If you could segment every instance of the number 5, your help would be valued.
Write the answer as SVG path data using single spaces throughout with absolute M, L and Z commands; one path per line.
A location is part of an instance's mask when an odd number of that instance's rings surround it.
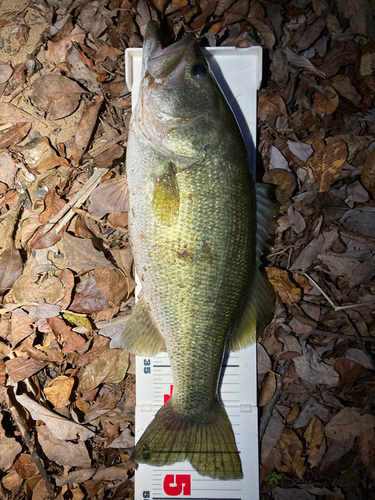
M 177 474 L 175 475 L 171 474 L 167 474 L 164 479 L 163 486 L 165 493 L 170 496 L 183 494 L 186 495 L 191 495 L 191 476 L 186 474 Z

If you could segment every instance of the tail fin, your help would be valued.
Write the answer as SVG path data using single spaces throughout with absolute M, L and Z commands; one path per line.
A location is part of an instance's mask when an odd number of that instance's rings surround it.
M 195 418 L 179 414 L 173 406 L 173 395 L 157 413 L 136 445 L 135 454 L 135 461 L 157 466 L 170 465 L 176 462 L 188 460 L 200 475 L 222 480 L 231 479 L 239 479 L 243 477 L 242 473 L 241 462 L 237 448 L 231 424 L 224 408 L 216 398 L 211 408 Z

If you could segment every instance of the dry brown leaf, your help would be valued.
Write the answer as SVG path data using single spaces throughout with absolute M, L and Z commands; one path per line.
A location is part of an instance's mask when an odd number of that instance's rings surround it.
M 51 147 L 48 137 L 37 137 L 25 145 L 19 148 L 23 155 L 29 166 L 39 171 L 45 170 L 49 170 L 58 166 L 62 166 L 66 168 L 70 168 L 70 165 L 67 159 L 57 155 L 56 151 Z
M 50 41 L 48 43 L 48 47 L 45 53 L 46 60 L 53 63 L 56 65 L 66 61 L 67 56 L 74 42 L 83 44 L 85 39 L 86 33 L 77 24 L 70 34 L 55 43 Z
M 39 301 L 43 300 L 50 304 L 55 304 L 64 297 L 64 293 L 63 286 L 58 278 L 53 276 L 41 281 L 38 275 L 24 275 L 17 279 L 13 286 L 13 296 L 17 302 L 34 302 L 39 303 Z
M 306 470 L 305 460 L 302 456 L 303 452 L 303 446 L 301 441 L 297 435 L 294 430 L 285 427 L 280 438 L 279 443 L 284 452 L 285 458 L 285 464 L 281 470 L 288 472 L 294 472 L 302 481 Z
M 11 324 L 11 332 L 10 337 L 13 348 L 20 342 L 29 336 L 33 331 L 32 325 L 36 320 L 27 316 L 29 315 L 22 316 L 12 313 Z
M 47 426 L 37 426 L 38 440 L 44 452 L 49 459 L 61 465 L 67 465 L 70 467 L 83 467 L 87 468 L 91 466 L 91 460 L 89 456 L 87 448 L 82 440 L 77 443 L 73 443 L 69 441 L 56 438 L 56 437 Z
M 339 94 L 352 102 L 358 106 L 362 99 L 362 96 L 352 84 L 349 77 L 343 74 L 338 74 L 331 79 L 332 85 L 337 91 Z
M 71 329 L 62 319 L 56 317 L 54 318 L 48 318 L 48 323 L 56 335 L 60 335 L 65 343 L 62 352 L 66 354 L 67 353 L 73 352 L 80 347 L 85 344 L 85 339 Z
M 23 357 L 21 358 L 16 358 L 10 359 L 5 362 L 6 370 L 8 374 L 14 382 L 18 382 L 23 380 L 31 376 L 39 371 L 45 367 L 48 363 L 40 361 Z
M 36 79 L 32 85 L 33 92 L 32 99 L 36 106 L 43 111 L 50 112 L 55 120 L 63 118 L 74 112 L 77 108 L 80 102 L 81 94 L 85 91 L 77 83 L 64 76 L 56 74 L 47 74 Z
M 44 388 L 44 392 L 49 400 L 53 404 L 55 408 L 60 408 L 66 406 L 70 403 L 70 398 L 71 394 L 74 384 L 74 379 L 71 377 L 63 376 L 59 376 L 54 379 Z
M 123 299 L 128 297 L 129 282 L 119 271 L 115 269 L 101 268 L 95 268 L 94 273 L 94 277 L 97 284 L 101 292 L 112 307 L 119 304 Z
M 73 421 L 68 420 L 57 413 L 55 413 L 38 403 L 25 394 L 17 394 L 16 392 L 15 396 L 17 400 L 23 407 L 27 409 L 34 420 L 40 420 L 44 422 L 54 437 L 60 440 L 74 440 L 78 439 L 84 441 L 94 436 L 94 432 L 90 429 Z M 41 426 L 37 428 L 40 429 Z
M 330 86 L 326 86 L 325 89 L 333 93 L 335 97 L 331 98 L 322 93 L 317 93 L 312 108 L 316 113 L 320 114 L 325 113 L 326 115 L 330 115 L 335 112 L 339 104 L 339 97 L 337 93 L 334 88 Z
M 345 440 L 365 434 L 371 431 L 375 426 L 375 416 L 370 414 L 365 414 L 361 415 L 359 408 L 350 407 L 346 407 L 336 414 L 332 419 L 325 427 L 325 433 L 327 437 L 336 440 Z
M 111 269 L 115 267 L 107 260 L 102 252 L 96 250 L 91 239 L 84 239 L 75 237 L 67 233 L 65 233 L 63 237 L 63 243 L 64 253 L 69 265 L 68 267 L 74 271 L 82 273 L 83 272 L 87 272 L 98 267 L 105 267 Z
M 298 403 L 294 403 L 294 402 L 290 404 L 291 408 L 292 408 L 289 414 L 287 415 L 286 422 L 289 423 L 293 422 L 298 416 L 300 412 L 299 406 Z
M 268 170 L 264 176 L 263 175 L 263 180 L 265 183 L 269 183 L 277 185 L 277 188 L 275 194 L 278 201 L 285 207 L 290 204 L 290 198 L 294 192 L 297 186 L 297 182 L 295 177 L 293 173 L 283 169 L 277 168 Z
M 324 430 L 323 425 L 320 419 L 317 416 L 313 417 L 304 433 L 304 438 L 307 444 L 307 455 L 310 457 L 314 457 L 318 452 L 322 444 L 324 437 Z
M 5 385 L 6 377 L 6 368 L 4 360 L 0 358 L 0 386 L 4 386 Z
M 65 296 L 60 300 L 58 304 L 60 305 L 62 309 L 68 309 L 68 307 L 72 299 L 72 292 L 75 284 L 75 280 L 74 275 L 70 269 L 65 269 L 60 273 L 59 278 L 62 283 L 64 287 Z
M 282 97 L 278 94 L 271 94 L 267 95 L 260 95 L 258 102 L 258 111 L 265 114 L 269 114 L 274 116 L 278 116 L 282 115 L 288 117 L 285 103 Z
M 301 289 L 294 284 L 290 279 L 288 271 L 280 269 L 276 267 L 267 267 L 266 270 L 268 279 L 270 283 L 271 283 L 283 302 L 290 306 L 295 304 L 299 302 L 302 296 Z
M 22 141 L 26 136 L 29 132 L 32 124 L 28 122 L 20 122 L 11 127 L 11 128 L 2 134 L 0 138 L 0 149 L 4 149 L 15 145 Z
M 333 143 L 326 146 L 316 152 L 308 159 L 307 164 L 313 171 L 315 177 L 319 184 L 319 191 L 321 192 L 329 190 L 334 182 L 338 179 L 340 175 L 348 155 L 348 149 L 347 144 L 343 141 L 339 141 L 334 143 Z
M 361 176 L 361 181 L 364 187 L 373 194 L 375 194 L 375 149 L 373 149 L 367 158 L 363 166 Z
M 96 63 L 100 62 L 104 62 L 107 58 L 113 60 L 111 61 L 116 61 L 119 57 L 123 55 L 123 51 L 114 47 L 106 45 L 103 45 L 96 50 L 94 57 L 94 59 Z
M 344 355 L 339 358 L 335 361 L 334 368 L 340 375 L 340 379 L 339 386 L 344 393 L 350 391 L 356 381 L 366 370 L 362 365 L 352 360 L 348 359 Z
M 13 464 L 14 460 L 18 454 L 22 451 L 22 447 L 20 443 L 13 438 L 7 437 L 5 431 L 1 424 L 0 429 L 0 445 L 1 449 L 0 460 L 0 470 L 7 471 Z M 1 419 L 3 419 L 3 413 L 0 413 Z
M 270 372 L 269 372 L 267 376 L 266 382 L 261 391 L 259 399 L 259 403 L 258 403 L 260 407 L 265 406 L 270 400 L 273 396 L 275 392 L 276 388 L 276 377 L 274 373 Z
M 26 479 L 33 476 L 37 475 L 39 472 L 39 470 L 29 454 L 22 453 L 14 463 L 14 468 L 17 473 L 21 478 Z
M 7 249 L 2 252 L 0 256 L 0 293 L 4 293 L 5 291 L 10 289 L 16 280 L 22 275 L 23 268 L 22 259 L 19 250 L 13 249 Z
M 13 72 L 13 70 L 11 66 L 1 61 L 0 62 L 0 84 L 3 84 L 7 82 L 11 76 Z
M 45 209 L 39 215 L 39 220 L 42 224 L 46 224 L 48 221 L 50 219 L 58 213 L 67 203 L 56 193 L 55 189 L 49 189 L 46 194 L 44 198 Z
M 119 144 L 115 144 L 107 150 L 101 153 L 95 157 L 95 165 L 99 168 L 110 168 L 113 164 L 114 161 L 120 159 L 124 154 L 124 150 Z
M 123 349 L 108 349 L 92 362 L 85 366 L 78 388 L 80 392 L 90 391 L 104 382 L 111 383 L 119 383 L 125 376 L 129 362 L 129 353 Z
M 76 127 L 72 150 L 72 158 L 75 164 L 79 164 L 78 163 L 87 148 L 97 121 L 99 111 L 105 97 L 100 93 L 96 100 L 88 105 L 83 111 L 81 118 Z
M 99 210 L 109 213 L 127 212 L 129 208 L 128 189 L 127 180 L 125 176 L 120 177 L 116 177 L 100 184 L 92 193 L 90 197 L 91 203 Z
M 1 481 L 3 485 L 6 489 L 10 491 L 15 487 L 22 483 L 23 479 L 17 474 L 15 470 L 11 469 L 2 479 Z
M 98 287 L 93 276 L 79 283 L 76 288 L 76 292 L 74 295 L 73 300 L 70 306 L 70 310 L 80 313 L 90 313 L 110 309 L 110 306 Z
M 55 226 L 47 232 L 45 234 L 45 225 L 39 226 L 34 235 L 30 241 L 28 245 L 30 249 L 38 250 L 42 249 L 49 248 L 56 243 L 61 240 L 65 233 L 68 224 L 67 224 L 56 234 L 56 226 Z
M 120 228 L 124 228 L 128 226 L 128 212 L 119 212 L 121 213 L 117 213 L 109 214 L 107 218 L 108 221 L 112 226 Z
M 362 434 L 359 438 L 359 450 L 361 455 L 362 461 L 366 466 L 371 477 L 374 482 L 375 478 L 375 429 L 370 429 L 366 434 Z

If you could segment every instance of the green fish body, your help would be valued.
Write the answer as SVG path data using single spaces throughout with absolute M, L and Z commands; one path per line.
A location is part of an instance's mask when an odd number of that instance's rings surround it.
M 156 23 L 150 22 L 145 36 L 142 79 L 138 101 L 130 126 L 127 154 L 127 172 L 130 210 L 129 215 L 130 240 L 137 272 L 142 285 L 141 295 L 123 333 L 122 340 L 124 348 L 138 355 L 153 356 L 166 346 L 172 367 L 174 388 L 172 397 L 159 411 L 137 444 L 135 454 L 136 461 L 160 466 L 186 460 L 202 475 L 220 479 L 236 479 L 242 477 L 241 463 L 229 419 L 217 395 L 218 380 L 225 348 L 237 350 L 254 342 L 257 328 L 266 322 L 272 303 L 257 266 L 257 254 L 264 241 L 271 208 L 262 186 L 256 189 L 250 173 L 247 151 L 235 118 L 212 74 L 195 38 L 189 36 L 165 49 L 161 49 Z M 256 211 L 256 190 L 261 204 L 262 220 L 260 225 Z M 264 234 L 257 242 L 256 229 L 260 227 Z

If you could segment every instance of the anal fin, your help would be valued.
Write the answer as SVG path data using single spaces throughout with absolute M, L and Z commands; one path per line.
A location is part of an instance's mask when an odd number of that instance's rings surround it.
M 165 349 L 165 343 L 154 320 L 143 299 L 144 298 L 139 298 L 137 303 L 121 335 L 121 342 L 124 349 L 133 354 L 143 356 L 155 356 L 160 350 Z

